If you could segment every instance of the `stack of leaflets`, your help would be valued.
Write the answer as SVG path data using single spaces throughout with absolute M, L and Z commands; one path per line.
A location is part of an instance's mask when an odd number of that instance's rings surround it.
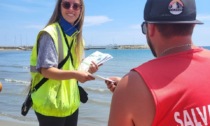
M 90 65 L 92 62 L 92 61 L 96 63 L 98 65 L 100 65 L 113 58 L 110 54 L 104 53 L 97 51 L 96 51 L 90 55 L 83 60 L 78 69 L 78 70 L 87 71 L 89 70 Z
M 110 54 L 104 53 L 97 51 L 96 51 L 90 55 L 83 60 L 78 69 L 78 70 L 87 71 L 89 70 L 90 65 L 92 62 L 92 61 L 96 63 L 98 65 L 100 65 L 113 58 Z M 92 76 L 96 79 L 102 80 L 106 80 L 111 82 L 115 82 L 109 79 L 98 75 L 92 74 Z

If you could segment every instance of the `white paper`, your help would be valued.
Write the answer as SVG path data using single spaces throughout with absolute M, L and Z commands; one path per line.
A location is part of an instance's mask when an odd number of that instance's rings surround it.
M 97 51 L 96 51 L 90 55 L 83 60 L 78 69 L 78 70 L 87 71 L 89 70 L 90 65 L 92 61 L 96 63 L 98 65 L 102 64 L 109 60 L 113 58 L 110 54 L 104 53 Z
M 96 79 L 102 80 L 105 81 L 106 80 L 114 83 L 114 81 L 110 79 L 97 75 L 93 75 L 92 73 L 92 76 Z

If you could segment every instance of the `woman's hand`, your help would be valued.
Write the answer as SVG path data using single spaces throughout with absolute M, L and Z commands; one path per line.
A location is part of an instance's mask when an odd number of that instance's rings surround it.
M 94 62 L 92 61 L 89 68 L 88 72 L 92 74 L 98 71 L 98 68 L 103 64 L 98 65 Z
M 77 71 L 77 75 L 76 78 L 79 82 L 83 83 L 87 81 L 94 80 L 96 79 L 88 72 L 82 71 Z
M 107 87 L 111 92 L 115 92 L 114 91 L 117 85 L 121 79 L 120 77 L 109 77 L 111 78 L 107 78 L 113 81 L 106 80 L 105 82 L 107 86 Z

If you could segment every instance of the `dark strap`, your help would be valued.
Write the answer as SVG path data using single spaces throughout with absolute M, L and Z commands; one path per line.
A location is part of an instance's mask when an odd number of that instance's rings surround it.
M 58 68 L 61 69 L 68 59 L 68 57 L 70 57 L 72 64 L 74 67 L 73 62 L 73 58 L 71 53 L 71 49 L 73 44 L 73 42 L 72 40 L 70 47 L 66 36 L 66 35 L 63 30 L 62 28 L 61 28 L 63 35 L 65 39 L 66 44 L 67 44 L 68 49 L 68 53 L 66 57 L 58 64 Z M 44 79 L 40 80 L 38 84 L 33 88 L 32 92 L 37 90 L 49 79 L 47 78 L 42 78 Z
M 47 78 L 42 78 L 44 79 L 40 80 L 38 84 L 34 87 L 32 92 L 38 90 L 42 85 L 43 84 L 49 79 Z M 62 68 L 62 67 L 66 62 L 68 58 L 69 55 L 68 54 L 65 58 L 65 59 L 62 60 L 61 63 L 58 64 L 58 67 L 59 69 Z
M 71 45 L 69 45 L 66 35 L 63 30 L 61 26 L 61 28 L 62 32 L 65 39 L 66 44 L 68 48 L 68 52 L 67 56 L 69 56 L 71 60 L 71 62 L 74 68 L 73 57 L 71 51 L 72 45 L 73 47 L 74 40 L 72 40 Z

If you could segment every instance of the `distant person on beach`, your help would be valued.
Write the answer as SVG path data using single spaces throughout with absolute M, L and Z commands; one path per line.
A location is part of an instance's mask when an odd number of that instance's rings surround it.
M 210 125 L 210 77 L 210 73 L 209 69 L 210 63 L 210 51 L 196 46 L 193 44 L 192 37 L 193 31 L 195 24 L 202 24 L 200 21 L 196 20 L 196 6 L 194 0 L 147 0 L 144 11 L 144 21 L 142 24 L 142 31 L 146 36 L 148 44 L 152 52 L 156 58 L 145 63 L 133 69 L 122 78 L 111 77 L 109 78 L 117 82 L 113 84 L 107 81 L 106 82 L 108 88 L 113 92 L 113 96 L 112 100 L 108 125 L 111 126 L 205 126 Z
M 77 124 L 80 103 L 80 99 L 78 87 L 78 81 L 82 83 L 95 79 L 90 75 L 98 70 L 98 66 L 94 62 L 91 64 L 88 72 L 82 71 L 76 71 L 79 65 L 83 56 L 84 43 L 82 36 L 82 29 L 84 20 L 84 16 L 85 6 L 83 0 L 57 0 L 57 2 L 53 13 L 48 23 L 44 29 L 40 31 L 37 37 L 37 42 L 33 48 L 30 61 L 32 78 L 32 85 L 31 90 L 33 90 L 33 87 L 43 79 L 44 77 L 48 79 L 38 90 L 32 93 L 33 108 L 36 114 L 37 118 L 39 122 L 39 126 L 76 126 Z M 58 69 L 59 63 L 62 62 L 65 57 L 69 58 L 65 63 L 61 69 Z
M 2 90 L 3 86 L 1 82 L 0 83 L 0 93 Z

